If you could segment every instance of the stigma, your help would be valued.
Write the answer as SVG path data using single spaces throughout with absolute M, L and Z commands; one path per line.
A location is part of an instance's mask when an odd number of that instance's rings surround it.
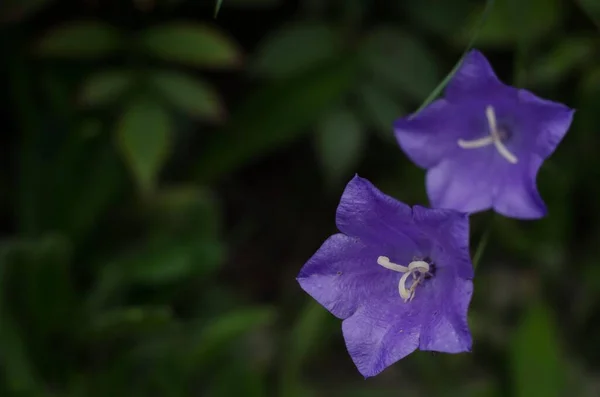
M 384 256 L 379 256 L 377 260 L 378 264 L 390 270 L 391 270 L 403 273 L 398 285 L 399 294 L 404 300 L 404 302 L 410 302 L 414 298 L 416 289 L 426 278 L 431 276 L 430 268 L 430 264 L 422 260 L 417 260 L 413 261 L 407 266 L 396 264 L 390 261 L 388 257 Z M 411 284 L 407 289 L 407 280 L 412 276 Z
M 500 155 L 512 164 L 516 164 L 518 161 L 517 157 L 509 151 L 502 141 L 502 133 L 498 128 L 494 108 L 491 106 L 487 106 L 485 111 L 489 129 L 489 135 L 482 138 L 471 140 L 458 139 L 458 146 L 464 149 L 474 149 L 484 147 L 493 143 Z

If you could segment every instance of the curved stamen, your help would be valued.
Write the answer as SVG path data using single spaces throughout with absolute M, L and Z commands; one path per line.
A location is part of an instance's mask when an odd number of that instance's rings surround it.
M 408 273 L 404 273 L 400 279 L 398 287 L 400 296 L 406 301 L 411 298 L 411 295 L 415 292 L 412 290 L 407 290 L 405 285 L 407 280 L 411 273 L 407 272 Z
M 410 301 L 414 298 L 416 287 L 424 280 L 426 275 L 430 275 L 430 264 L 424 261 L 412 261 L 408 266 L 404 266 L 391 262 L 389 258 L 385 256 L 380 256 L 376 259 L 378 264 L 390 270 L 403 273 L 400 279 L 398 286 L 399 293 L 405 302 Z M 413 280 L 413 281 L 410 287 L 406 289 L 406 282 L 411 275 Z
M 389 258 L 385 256 L 379 256 L 377 260 L 377 263 L 382 266 L 390 270 L 391 270 L 404 273 L 409 271 L 408 267 L 397 264 L 390 262 Z
M 472 140 L 468 140 L 458 139 L 458 146 L 464 149 L 474 149 L 483 147 L 494 144 L 499 154 L 505 158 L 509 163 L 516 164 L 518 161 L 517 157 L 509 151 L 507 147 L 503 144 L 501 135 L 497 127 L 497 123 L 493 106 L 487 106 L 485 112 L 489 127 L 490 135 L 485 137 Z

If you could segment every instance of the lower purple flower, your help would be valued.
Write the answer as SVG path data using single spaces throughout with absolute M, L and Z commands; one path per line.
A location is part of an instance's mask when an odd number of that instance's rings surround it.
M 469 227 L 467 214 L 445 209 L 430 209 L 419 206 L 410 207 L 382 193 L 367 180 L 356 176 L 346 187 L 337 210 L 336 223 L 341 233 L 330 236 L 302 269 L 297 278 L 302 288 L 336 317 L 343 319 L 342 330 L 348 351 L 361 374 L 366 377 L 374 376 L 417 349 L 450 353 L 469 352 L 472 342 L 467 320 L 467 312 L 473 289 L 473 270 L 468 247 Z

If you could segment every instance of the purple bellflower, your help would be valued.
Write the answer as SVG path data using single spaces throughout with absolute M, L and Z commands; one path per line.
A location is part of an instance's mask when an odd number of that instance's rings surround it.
M 467 321 L 467 310 L 471 299 L 473 270 L 468 248 L 468 215 L 453 210 L 424 208 L 419 206 L 410 207 L 380 192 L 368 181 L 357 176 L 346 187 L 337 210 L 336 223 L 341 233 L 332 235 L 308 261 L 301 270 L 297 279 L 304 290 L 334 315 L 343 320 L 342 329 L 348 352 L 362 375 L 366 377 L 374 376 L 417 349 L 450 353 L 466 352 L 471 350 L 472 341 Z
M 537 174 L 544 160 L 552 154 L 570 127 L 574 111 L 562 104 L 542 99 L 528 91 L 505 85 L 497 77 L 485 57 L 478 51 L 472 50 L 467 55 L 445 90 L 444 98 L 435 101 L 418 114 L 399 119 L 394 126 L 396 137 L 402 149 L 411 160 L 420 167 L 427 169 L 426 186 L 431 205 L 436 208 L 448 208 L 471 213 L 493 208 L 497 212 L 505 216 L 523 219 L 534 219 L 543 217 L 548 211 L 535 186 Z

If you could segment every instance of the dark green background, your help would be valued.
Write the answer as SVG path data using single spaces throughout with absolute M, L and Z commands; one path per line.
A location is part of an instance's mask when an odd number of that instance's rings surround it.
M 38 397 L 189 396 L 377 397 L 382 396 L 554 397 L 600 395 L 600 28 L 599 0 L 499 0 L 495 1 L 443 0 L 223 0 L 215 20 L 215 1 L 121 0 L 5 0 L 0 3 L 1 99 L 2 144 L 0 148 L 0 396 Z M 345 350 L 339 321 L 304 294 L 294 279 L 300 268 L 335 228 L 334 213 L 344 184 L 357 172 L 389 194 L 409 204 L 427 204 L 423 171 L 412 165 L 395 144 L 390 126 L 394 119 L 419 108 L 459 60 L 477 34 L 474 46 L 488 57 L 502 80 L 577 109 L 572 129 L 539 173 L 538 184 L 550 216 L 529 223 L 483 213 L 471 217 L 473 253 L 488 225 L 493 228 L 477 269 L 469 321 L 474 339 L 473 353 L 450 355 L 416 352 L 373 379 L 363 380 Z

